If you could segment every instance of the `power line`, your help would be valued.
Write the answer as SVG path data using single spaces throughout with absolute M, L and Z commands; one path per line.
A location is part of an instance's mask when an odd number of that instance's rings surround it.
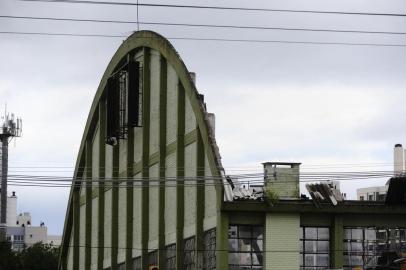
M 284 44 L 321 45 L 353 46 L 381 47 L 406 47 L 406 44 L 398 44 L 376 43 L 363 43 L 341 42 L 332 42 L 310 41 L 301 41 L 279 40 L 271 40 L 249 39 L 236 39 L 214 38 L 204 38 L 182 37 L 167 37 L 168 40 L 198 41 L 218 42 L 233 43 L 250 43 L 273 44 Z M 89 37 L 112 38 L 125 38 L 128 36 L 120 35 L 114 35 L 92 34 L 59 33 L 39 32 L 29 32 L 7 31 L 0 31 L 0 34 L 22 35 L 45 36 L 59 36 L 82 37 Z
M 307 10 L 280 9 L 260 8 L 233 7 L 221 6 L 212 6 L 190 5 L 161 4 L 155 3 L 142 3 L 120 2 L 102 1 L 72 0 L 22 0 L 20 1 L 33 2 L 65 3 L 86 4 L 107 5 L 130 6 L 158 7 L 167 8 L 178 8 L 195 9 L 218 10 L 246 11 L 263 12 L 273 12 L 296 13 L 321 14 L 348 15 L 376 16 L 402 17 L 406 17 L 406 14 L 398 13 L 384 13 L 362 12 L 331 11 Z
M 264 30 L 287 31 L 293 31 L 316 32 L 341 33 L 368 34 L 373 34 L 396 35 L 406 35 L 406 32 L 384 31 L 351 30 L 345 29 L 344 30 L 338 29 L 327 29 L 305 28 L 274 27 L 262 26 L 252 26 L 230 25 L 208 24 L 175 23 L 163 22 L 147 22 L 123 20 L 113 20 L 91 19 L 66 18 L 48 17 L 21 16 L 5 15 L 0 15 L 0 18 L 14 19 L 37 20 L 63 21 L 76 22 L 106 23 L 130 24 L 153 25 L 165 26 L 186 27 L 213 28 L 241 29 L 248 30 Z

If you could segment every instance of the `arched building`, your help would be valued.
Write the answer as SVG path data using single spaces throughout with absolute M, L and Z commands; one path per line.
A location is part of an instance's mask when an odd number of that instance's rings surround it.
M 110 62 L 101 81 L 89 113 L 77 160 L 74 176 L 76 180 L 71 189 L 65 223 L 60 269 L 146 269 L 154 265 L 166 265 L 166 269 L 194 269 L 194 265 L 205 265 L 205 269 L 216 269 L 215 251 L 216 239 L 224 238 L 224 245 L 217 241 L 217 247 L 226 248 L 227 227 L 222 226 L 219 209 L 224 197 L 223 172 L 211 122 L 212 115 L 207 113 L 203 99 L 196 89 L 193 78 L 170 43 L 158 34 L 147 31 L 140 31 L 133 34 L 121 45 Z M 217 269 L 221 269 L 221 261 L 217 260 Z M 207 252 L 195 252 L 195 250 L 207 250 Z

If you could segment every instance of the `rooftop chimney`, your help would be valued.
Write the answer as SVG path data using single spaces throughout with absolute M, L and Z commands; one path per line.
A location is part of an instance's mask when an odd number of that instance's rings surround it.
M 396 144 L 394 148 L 394 173 L 395 175 L 399 175 L 403 173 L 404 168 L 405 164 L 405 160 L 404 158 L 405 152 L 403 148 L 402 144 Z
M 264 169 L 264 175 L 265 185 L 267 189 L 281 199 L 292 199 L 299 198 L 300 194 L 299 189 L 299 183 L 300 163 L 276 162 L 267 162 L 263 163 Z

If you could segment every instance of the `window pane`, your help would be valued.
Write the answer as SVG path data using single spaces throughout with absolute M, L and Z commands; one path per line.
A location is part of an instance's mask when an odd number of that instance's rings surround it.
M 317 228 L 316 228 L 309 227 L 305 228 L 305 238 L 308 239 L 317 239 Z
M 363 246 L 361 242 L 352 242 L 351 245 L 351 251 L 354 252 L 362 252 L 363 250 Z
M 315 264 L 316 255 L 312 254 L 308 254 L 306 255 L 305 256 L 305 266 L 314 266 Z
M 229 244 L 229 251 L 238 251 L 238 239 L 230 239 L 228 240 Z
M 355 240 L 362 240 L 363 238 L 363 230 L 361 229 L 352 229 L 352 238 L 350 239 Z
M 317 250 L 317 242 L 315 241 L 305 241 L 305 252 L 308 253 L 315 253 Z
M 251 236 L 251 228 L 253 227 L 249 226 L 239 226 L 239 238 L 251 238 L 252 234 Z
M 319 253 L 322 252 L 328 253 L 329 251 L 329 241 L 318 241 L 317 244 L 317 250 Z
M 252 251 L 255 252 L 262 252 L 263 250 L 263 240 L 253 240 L 252 245 Z
M 373 241 L 371 240 L 376 240 L 376 233 L 375 229 L 366 229 L 365 232 L 365 239 L 368 240 Z
M 255 265 L 262 265 L 263 257 L 262 253 L 252 253 L 252 264 Z
M 229 238 L 237 238 L 237 226 L 230 226 L 229 229 L 228 234 L 229 232 Z
M 263 239 L 263 227 L 261 226 L 257 226 L 253 227 L 253 233 L 252 238 L 257 239 Z
M 318 239 L 321 240 L 328 240 L 329 238 L 329 228 L 318 228 Z
M 239 241 L 239 251 L 250 252 L 251 250 L 251 239 L 241 239 L 237 240 Z
M 329 255 L 325 254 L 318 254 L 316 259 L 317 261 L 317 266 L 329 266 Z

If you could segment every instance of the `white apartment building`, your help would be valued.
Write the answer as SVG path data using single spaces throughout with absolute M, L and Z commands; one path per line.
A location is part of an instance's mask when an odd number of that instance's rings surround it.
M 20 250 L 26 247 L 34 244 L 40 242 L 49 244 L 59 246 L 61 242 L 61 236 L 57 235 L 48 235 L 47 228 L 43 222 L 40 223 L 39 226 L 33 226 L 32 221 L 31 214 L 28 212 L 21 213 L 17 215 L 17 197 L 14 191 L 11 196 L 7 198 L 7 237 L 10 241 L 14 250 Z
M 388 186 L 389 182 L 387 182 L 385 186 L 379 186 L 363 188 L 357 189 L 357 200 L 380 201 L 384 201 L 388 190 Z M 406 151 L 401 144 L 396 144 L 394 147 L 394 175 L 397 176 L 404 175 L 406 172 Z

